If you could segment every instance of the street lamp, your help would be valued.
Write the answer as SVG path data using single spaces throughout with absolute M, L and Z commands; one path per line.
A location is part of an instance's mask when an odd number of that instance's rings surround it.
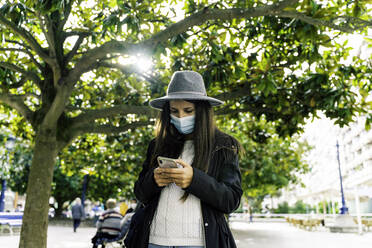
M 347 214 L 348 212 L 348 208 L 346 206 L 344 195 L 343 189 L 342 178 L 340 163 L 339 152 L 339 144 L 337 140 L 336 144 L 337 150 L 337 156 L 339 172 L 340 184 L 341 189 L 342 207 L 340 208 L 341 214 Z
M 5 207 L 5 196 L 6 184 L 6 180 L 4 177 L 1 181 L 1 187 L 0 204 L 0 212 L 3 212 Z M 8 164 L 8 158 L 9 151 L 11 151 L 14 147 L 15 143 L 15 139 L 11 137 L 9 137 L 6 142 L 5 144 L 6 152 L 6 161 Z
M 82 171 L 84 175 L 83 180 L 82 197 L 81 195 L 82 206 L 85 207 L 85 203 L 86 193 L 89 181 L 89 175 L 92 173 L 93 169 L 91 168 L 86 168 L 88 169 L 83 169 Z
M 87 187 L 88 186 L 89 174 L 85 174 L 83 180 L 83 186 L 81 199 L 83 208 L 85 208 L 85 202 Z
M 340 184 L 341 188 L 342 206 L 340 209 L 340 213 L 335 219 L 334 224 L 329 226 L 331 232 L 336 232 L 349 233 L 356 232 L 358 231 L 358 227 L 354 221 L 353 217 L 348 214 L 348 208 L 346 207 L 343 189 L 342 178 L 340 162 L 339 155 L 339 145 L 337 140 L 336 144 L 337 150 L 337 156 L 339 171 Z

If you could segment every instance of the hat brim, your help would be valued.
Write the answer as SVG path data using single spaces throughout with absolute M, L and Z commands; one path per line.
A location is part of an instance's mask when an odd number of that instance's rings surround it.
M 170 101 L 171 100 L 191 100 L 208 101 L 211 105 L 212 106 L 217 106 L 225 103 L 215 98 L 210 97 L 201 95 L 186 94 L 182 94 L 178 93 L 179 94 L 172 94 L 170 97 L 169 95 L 152 100 L 149 103 L 151 107 L 161 110 L 166 102 Z

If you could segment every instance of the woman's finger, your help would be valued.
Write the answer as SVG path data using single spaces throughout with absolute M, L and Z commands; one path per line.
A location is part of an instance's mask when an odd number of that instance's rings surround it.
M 178 159 L 177 158 L 176 163 L 180 164 L 183 168 L 190 167 L 191 167 L 191 165 L 180 159 Z
M 156 173 L 155 171 L 154 175 L 154 179 L 156 183 L 159 187 L 167 186 L 169 184 L 173 182 L 173 179 L 166 175 L 161 173 Z

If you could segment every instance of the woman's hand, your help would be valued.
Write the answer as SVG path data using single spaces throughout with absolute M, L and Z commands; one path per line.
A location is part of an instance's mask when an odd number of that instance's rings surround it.
M 161 174 L 161 175 L 169 180 L 170 179 L 172 183 L 173 182 L 178 186 L 182 188 L 187 188 L 191 183 L 193 176 L 193 168 L 188 164 L 182 160 L 179 159 L 175 161 L 183 167 L 181 168 L 159 168 L 155 169 L 158 170 Z
M 168 176 L 167 174 L 162 171 L 165 168 L 161 168 L 159 167 L 154 170 L 154 179 L 156 183 L 159 187 L 163 187 L 168 185 L 173 182 L 173 179 Z

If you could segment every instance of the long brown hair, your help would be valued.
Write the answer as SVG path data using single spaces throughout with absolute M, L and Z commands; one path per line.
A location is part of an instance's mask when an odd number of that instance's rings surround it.
M 208 101 L 192 101 L 188 101 L 195 104 L 195 124 L 193 133 L 194 151 L 194 158 L 192 166 L 201 170 L 207 172 L 210 159 L 214 143 L 215 130 L 216 130 L 214 119 L 214 112 Z M 155 148 L 152 155 L 151 164 L 152 167 L 157 167 L 157 156 L 165 156 L 173 158 L 177 158 L 180 156 L 185 140 L 185 135 L 181 134 L 170 122 L 170 108 L 169 102 L 165 103 L 158 119 L 156 131 Z
M 200 101 L 188 100 L 195 105 L 195 124 L 193 133 L 194 153 L 194 158 L 191 166 L 193 166 L 207 173 L 208 169 L 214 143 L 216 126 L 215 125 L 213 109 L 208 101 Z M 181 134 L 170 122 L 170 106 L 168 101 L 164 105 L 157 122 L 157 126 L 155 144 L 155 148 L 151 160 L 151 166 L 154 168 L 158 166 L 157 161 L 157 156 L 164 156 L 174 158 L 178 158 L 182 151 L 185 140 L 185 135 Z M 188 195 L 186 192 L 181 199 L 185 201 Z

